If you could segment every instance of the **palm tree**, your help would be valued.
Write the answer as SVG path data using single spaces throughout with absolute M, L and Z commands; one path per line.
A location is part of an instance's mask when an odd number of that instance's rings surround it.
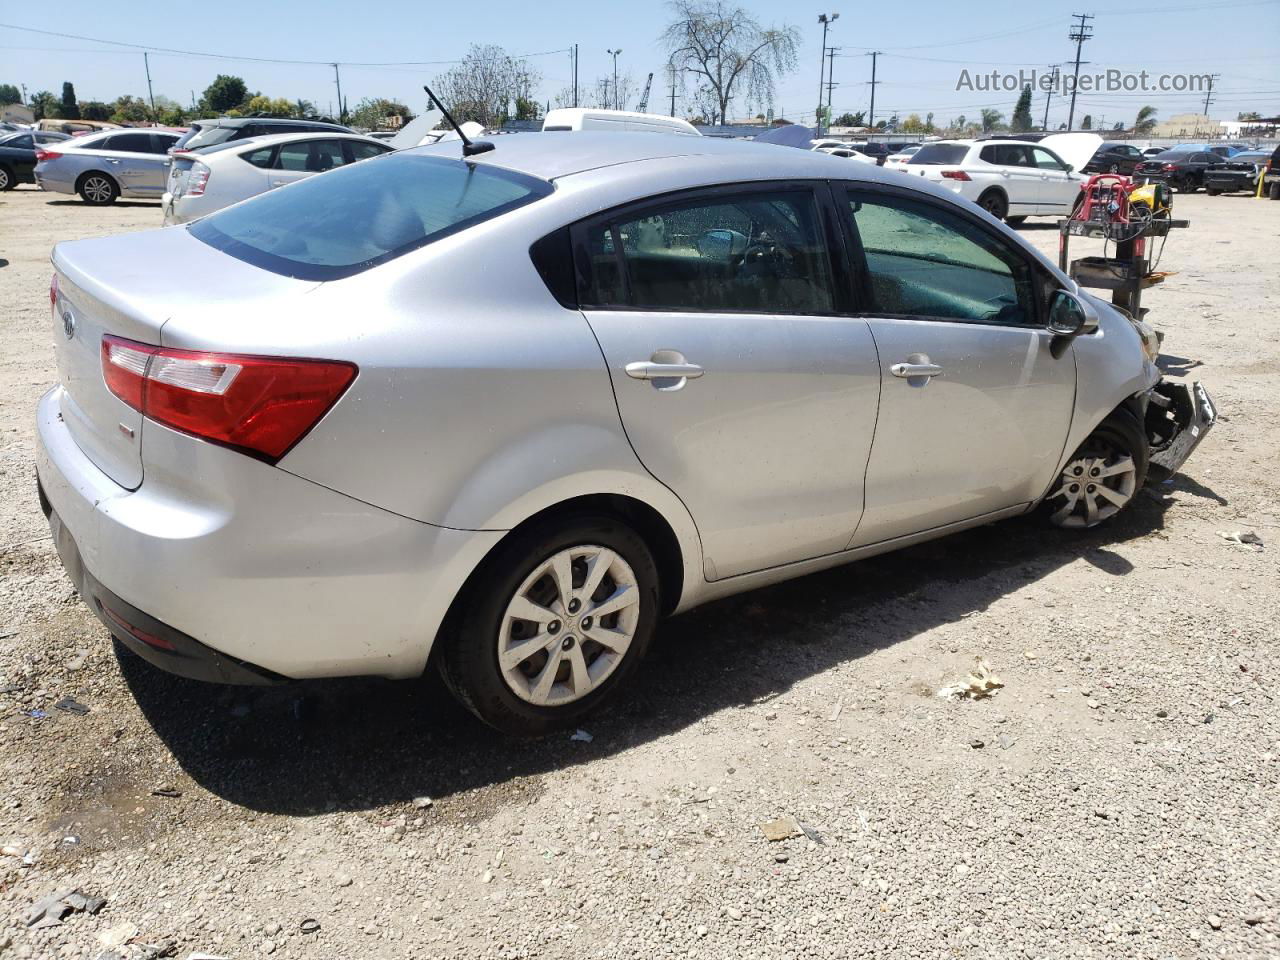
M 1154 106 L 1147 105 L 1143 107 L 1138 111 L 1134 127 L 1135 134 L 1140 136 L 1150 133 L 1156 124 L 1156 115 L 1157 111 Z
M 990 133 L 1000 121 L 1004 117 L 1002 113 L 993 109 L 987 108 L 981 110 L 981 119 L 982 129 L 984 133 Z
M 310 101 L 303 99 L 299 99 L 294 106 L 295 118 L 303 119 L 315 115 L 317 111 L 315 105 Z

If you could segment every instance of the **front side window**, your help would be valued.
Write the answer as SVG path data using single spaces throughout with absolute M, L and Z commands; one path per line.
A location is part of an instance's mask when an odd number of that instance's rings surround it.
M 1034 166 L 1043 169 L 1050 170 L 1065 171 L 1065 166 L 1061 160 L 1054 154 L 1045 148 L 1037 147 L 1032 147 L 1031 151 L 1034 157 Z
M 834 310 L 828 256 L 813 195 L 807 190 L 726 194 L 718 197 L 675 201 L 587 229 L 587 252 L 594 281 L 583 295 L 584 302 L 641 309 L 782 314 L 824 314 Z
M 398 153 L 375 164 L 349 164 L 329 176 L 306 178 L 286 189 L 271 191 L 198 220 L 188 228 L 192 236 L 234 257 L 279 274 L 309 280 L 331 280 L 349 276 L 547 196 L 554 191 L 549 182 L 485 164 L 473 164 L 447 158 Z
M 1006 325 L 1036 324 L 1034 281 L 1029 263 L 1002 241 L 960 215 L 928 203 L 894 197 L 863 195 L 850 191 L 849 205 L 856 237 L 865 258 L 865 295 L 871 299 L 870 310 L 878 314 Z
M 151 139 L 148 133 L 130 133 L 128 134 L 119 134 L 111 136 L 101 148 L 114 152 L 131 152 L 146 153 L 150 152 Z
M 389 152 L 389 148 L 379 145 L 360 142 L 347 142 L 354 162 L 357 161 L 371 158 Z

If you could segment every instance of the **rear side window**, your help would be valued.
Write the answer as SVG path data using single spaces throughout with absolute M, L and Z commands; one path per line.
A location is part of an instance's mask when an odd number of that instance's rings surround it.
M 484 164 L 413 154 L 393 154 L 376 164 L 350 164 L 328 176 L 303 179 L 285 189 L 269 192 L 201 219 L 188 228 L 193 236 L 225 253 L 275 273 L 307 280 L 331 280 L 349 276 L 549 195 L 554 190 L 549 182 Z
M 814 199 L 808 189 L 774 192 L 732 193 L 713 199 L 676 201 L 588 228 L 586 246 L 593 279 L 584 301 L 600 305 L 627 306 L 638 309 L 783 314 L 824 314 L 834 310 L 828 257 Z
M 241 158 L 252 165 L 259 168 L 266 169 L 271 166 L 275 147 L 264 147 L 241 154 Z
M 275 163 L 275 169 L 288 171 L 314 173 L 323 172 L 345 164 L 341 142 L 334 140 L 308 140 L 288 143 L 280 145 Z
M 908 164 L 930 164 L 935 165 L 963 163 L 969 151 L 969 146 L 962 144 L 926 144 L 909 159 Z
M 119 134 L 111 136 L 101 148 L 111 151 L 122 152 L 132 152 L 147 153 L 151 152 L 151 136 L 146 133 L 130 133 L 128 134 Z
M 242 137 L 240 128 L 231 126 L 203 126 L 196 128 L 179 138 L 174 147 L 180 149 L 195 150 Z
M 851 191 L 848 199 L 855 233 L 865 260 L 866 288 L 873 312 L 897 316 L 933 318 L 1001 325 L 1026 325 L 1036 323 L 1034 284 L 1030 264 L 998 239 L 966 219 L 934 205 L 907 199 L 865 196 Z

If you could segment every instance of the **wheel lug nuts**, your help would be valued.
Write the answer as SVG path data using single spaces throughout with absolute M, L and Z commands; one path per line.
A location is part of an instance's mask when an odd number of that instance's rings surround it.
M 576 599 L 572 599 L 568 605 L 568 611 L 571 613 L 576 613 L 580 609 L 581 605 L 580 601 Z
M 1068 490 L 1072 493 L 1077 493 L 1080 489 L 1078 484 L 1072 484 Z
M 1089 484 L 1086 489 L 1088 493 L 1093 493 L 1096 491 L 1096 487 L 1094 484 Z
M 569 634 L 563 640 L 561 644 L 562 650 L 566 651 L 573 648 L 575 644 L 575 638 Z
M 589 616 L 584 616 L 581 622 L 582 630 L 588 630 L 592 628 L 593 618 Z
M 547 628 L 548 632 L 553 635 L 559 632 L 561 628 L 561 624 L 559 620 L 554 620 L 547 624 Z

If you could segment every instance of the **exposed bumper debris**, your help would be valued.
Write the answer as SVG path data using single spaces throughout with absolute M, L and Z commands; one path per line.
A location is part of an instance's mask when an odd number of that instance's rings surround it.
M 1151 446 L 1150 467 L 1156 479 L 1163 480 L 1177 472 L 1216 422 L 1217 410 L 1200 382 L 1174 382 L 1162 380 L 1150 391 L 1146 419 L 1146 428 Z

